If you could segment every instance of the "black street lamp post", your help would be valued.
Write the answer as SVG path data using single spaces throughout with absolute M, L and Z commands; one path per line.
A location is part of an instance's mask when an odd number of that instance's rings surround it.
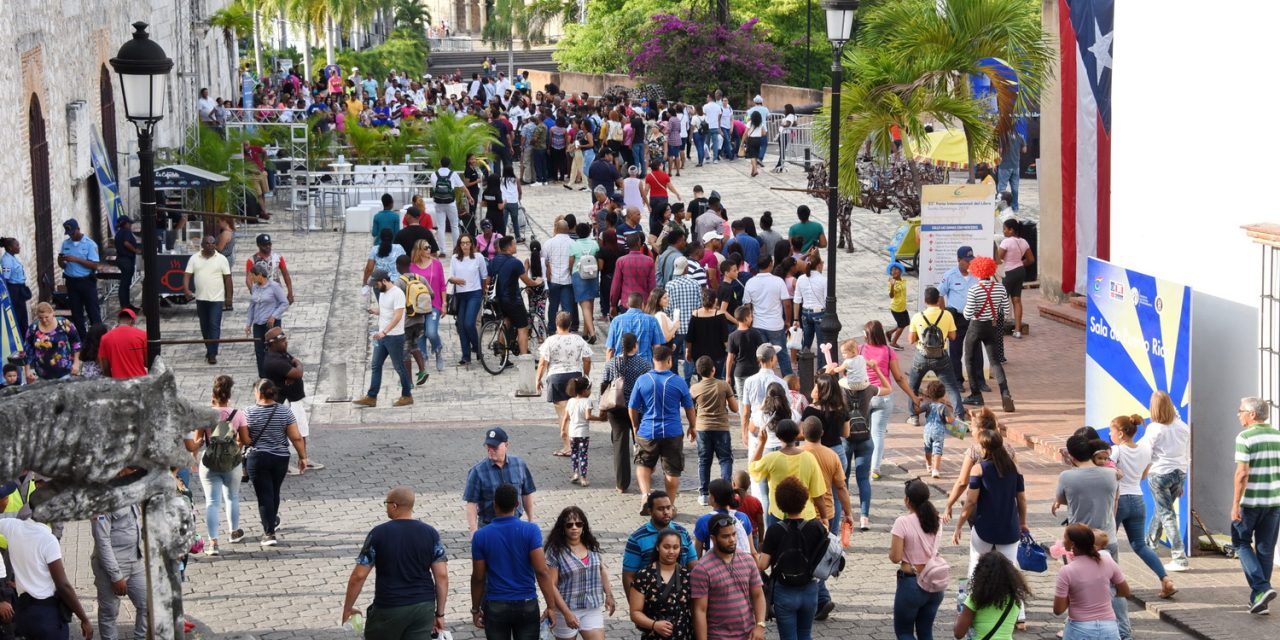
M 163 118 L 167 76 L 174 64 L 158 43 L 152 40 L 146 30 L 147 23 L 135 21 L 133 38 L 122 46 L 110 63 L 119 76 L 127 120 L 134 124 L 138 134 L 140 173 L 140 209 L 142 222 L 144 271 L 142 300 L 146 323 L 147 347 L 146 363 L 149 368 L 160 351 L 159 274 L 156 265 L 158 250 L 153 135 L 155 124 Z
M 833 241 L 838 225 L 839 194 L 838 189 L 839 143 L 841 86 L 843 82 L 843 48 L 850 38 L 858 4 L 857 0 L 828 0 L 825 5 L 828 38 L 833 50 L 829 153 L 827 164 L 828 178 L 828 218 L 827 233 L 832 235 L 827 244 L 827 289 L 823 317 L 820 326 L 822 341 L 838 348 L 841 326 L 836 306 L 837 256 L 837 242 Z

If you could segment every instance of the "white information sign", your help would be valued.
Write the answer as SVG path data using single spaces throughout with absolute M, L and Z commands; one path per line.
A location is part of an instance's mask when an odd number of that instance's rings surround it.
M 957 250 L 962 246 L 970 246 L 976 256 L 993 256 L 995 184 L 974 183 L 963 184 L 923 185 L 921 213 L 918 301 L 918 308 L 924 308 L 924 290 L 928 287 L 937 286 L 947 271 L 956 265 Z

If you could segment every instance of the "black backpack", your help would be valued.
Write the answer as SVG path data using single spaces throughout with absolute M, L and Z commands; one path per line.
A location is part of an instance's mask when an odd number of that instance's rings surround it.
M 791 520 L 785 520 L 779 523 L 787 532 L 783 548 L 774 560 L 771 572 L 772 579 L 783 585 L 799 587 L 805 586 L 813 581 L 813 573 L 814 561 L 810 554 L 805 553 L 803 532 L 804 528 L 814 521 L 807 521 L 802 524 L 797 524 Z
M 922 333 L 920 343 L 924 350 L 924 355 L 929 358 L 941 358 L 946 357 L 946 339 L 938 325 L 942 316 L 945 311 L 940 311 L 934 322 L 930 323 L 923 311 L 921 315 L 925 318 L 926 326 Z
M 435 182 L 431 190 L 431 195 L 434 201 L 442 204 L 454 202 L 455 196 L 452 181 L 453 172 L 451 171 L 442 175 L 437 171 Z

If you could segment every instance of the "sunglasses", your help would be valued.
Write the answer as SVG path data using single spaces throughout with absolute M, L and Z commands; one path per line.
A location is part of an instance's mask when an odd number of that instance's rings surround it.
M 569 521 L 565 523 L 565 527 L 571 529 L 577 529 L 584 528 L 584 523 L 579 521 Z

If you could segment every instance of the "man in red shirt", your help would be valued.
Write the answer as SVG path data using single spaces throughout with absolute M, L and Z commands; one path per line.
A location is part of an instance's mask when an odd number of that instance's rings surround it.
M 103 336 L 100 342 L 98 363 L 104 375 L 117 379 L 125 379 L 144 376 L 148 373 L 146 365 L 147 337 L 144 331 L 135 327 L 136 315 L 132 309 L 124 308 L 118 314 L 118 326 Z

